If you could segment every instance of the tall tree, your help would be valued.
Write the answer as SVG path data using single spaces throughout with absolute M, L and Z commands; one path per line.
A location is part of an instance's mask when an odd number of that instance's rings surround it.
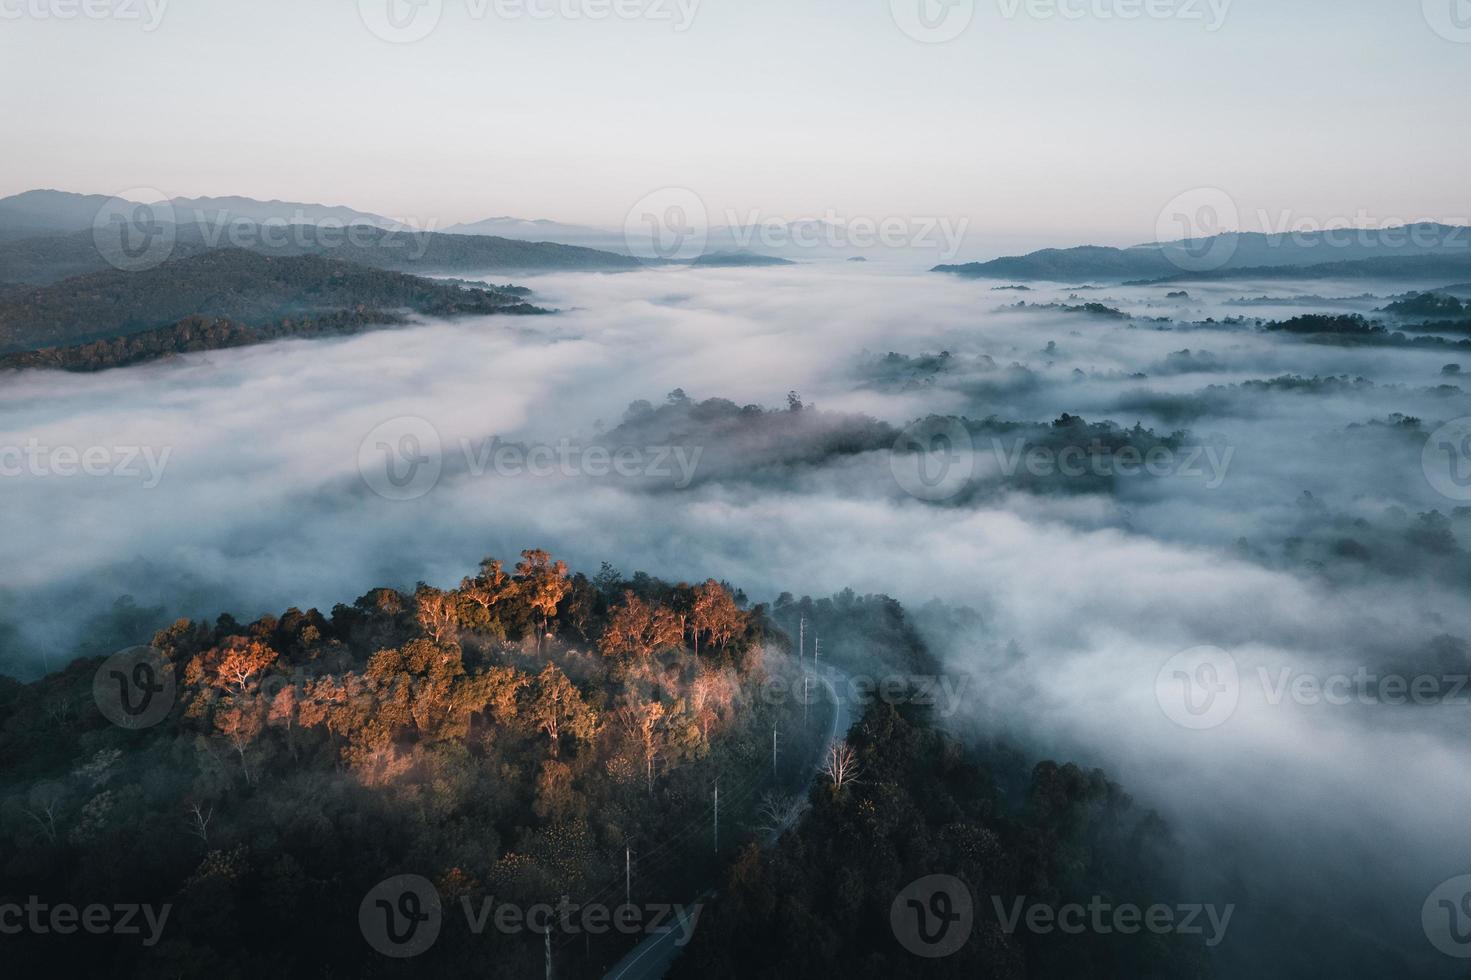
M 568 569 L 564 561 L 554 561 L 546 551 L 536 549 L 522 551 L 522 561 L 517 565 L 516 572 L 525 600 L 530 607 L 542 616 L 541 631 L 537 639 L 537 650 L 541 649 L 542 637 L 548 633 L 550 619 L 555 616 L 558 606 L 570 587 L 567 581 Z

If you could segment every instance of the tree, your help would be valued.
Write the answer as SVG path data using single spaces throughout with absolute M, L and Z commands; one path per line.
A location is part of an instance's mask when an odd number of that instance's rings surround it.
M 614 610 L 599 643 L 600 651 L 609 656 L 622 654 L 643 658 L 678 644 L 683 636 L 683 626 L 673 611 L 659 604 L 650 604 L 639 598 L 631 591 L 626 591 L 623 605 Z
M 711 642 L 723 646 L 745 628 L 746 616 L 736 605 L 728 591 L 717 581 L 711 579 L 693 589 L 693 601 L 688 620 L 695 652 L 698 653 L 701 634 L 707 635 Z
M 204 681 L 220 689 L 236 694 L 244 694 L 278 658 L 277 652 L 260 639 L 242 636 L 232 636 L 227 638 L 223 646 L 213 648 L 191 662 L 186 671 L 186 682 L 193 683 Z
M 60 784 L 47 782 L 36 785 L 30 790 L 21 811 L 36 824 L 50 843 L 56 844 L 58 835 L 57 822 L 65 795 L 64 789 Z
M 458 623 L 456 604 L 453 594 L 444 592 L 421 583 L 415 594 L 417 619 L 420 625 L 437 645 L 455 640 Z
M 845 740 L 835 740 L 829 745 L 819 770 L 829 779 L 834 790 L 840 790 L 846 785 L 854 781 L 859 771 L 856 753 Z
M 213 816 L 213 805 L 206 810 L 200 802 L 191 802 L 188 808 L 188 832 L 192 835 L 197 837 L 204 843 L 208 844 L 208 828 Z
M 577 688 L 555 664 L 548 663 L 537 678 L 530 713 L 531 718 L 549 737 L 551 755 L 558 756 L 560 738 L 564 732 L 585 742 L 591 741 L 596 733 L 597 720 L 595 712 L 586 704 Z
M 542 628 L 537 640 L 537 648 L 540 652 L 542 636 L 548 635 L 549 621 L 556 613 L 558 606 L 570 587 L 567 581 L 568 570 L 565 562 L 552 560 L 550 555 L 542 550 L 527 550 L 522 552 L 522 560 L 515 568 L 522 592 L 528 605 L 542 616 Z
M 238 754 L 247 783 L 254 781 L 250 770 L 246 753 L 253 742 L 260 734 L 264 726 L 266 710 L 262 699 L 250 697 L 235 697 L 215 715 L 216 728 Z
M 808 806 L 806 798 L 799 795 L 787 795 L 767 790 L 763 795 L 757 810 L 757 828 L 770 834 L 777 835 L 793 826 Z
M 707 742 L 709 738 L 710 723 L 730 711 L 734 704 L 739 685 L 737 678 L 728 673 L 704 669 L 692 682 L 688 696 L 690 708 L 697 720 Z
M 626 735 L 638 746 L 644 758 L 648 790 L 652 793 L 656 760 L 659 756 L 661 727 L 666 713 L 665 705 L 658 701 L 642 702 L 633 699 L 618 712 L 619 723 Z
M 460 594 L 487 612 L 498 603 L 514 594 L 515 584 L 509 575 L 504 572 L 502 562 L 496 559 L 488 558 L 481 562 L 480 574 L 473 578 L 465 578 L 461 583 Z

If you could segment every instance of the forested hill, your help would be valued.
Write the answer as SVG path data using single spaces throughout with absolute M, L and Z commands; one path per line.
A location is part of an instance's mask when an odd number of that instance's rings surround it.
M 1284 234 L 1228 233 L 1186 242 L 1161 242 L 1122 248 L 1087 246 L 1042 249 L 1025 255 L 1003 257 L 985 262 L 938 266 L 933 270 L 974 277 L 1075 282 L 1091 280 L 1182 281 L 1200 278 L 1301 278 L 1402 276 L 1416 278 L 1463 277 L 1471 267 L 1471 228 L 1427 223 L 1400 227 L 1307 231 Z
M 716 878 L 772 782 L 770 731 L 782 731 L 782 776 L 803 780 L 828 731 L 822 705 L 810 708 L 811 745 L 802 736 L 804 706 L 787 693 L 802 688 L 763 611 L 718 581 L 673 585 L 644 574 L 574 574 L 543 551 L 528 550 L 513 569 L 489 558 L 456 589 L 375 590 L 326 614 L 294 609 L 250 623 L 179 621 L 142 649 L 159 691 L 142 714 L 124 716 L 109 671 L 121 662 L 84 659 L 28 685 L 0 676 L 0 902 L 35 894 L 51 901 L 155 903 L 173 909 L 154 943 L 123 936 L 6 936 L 7 967 L 25 976 L 42 965 L 63 976 L 357 977 L 418 975 L 539 976 L 545 954 L 540 934 L 470 933 L 459 900 L 525 905 L 568 897 L 579 904 L 624 902 L 626 848 L 638 854 L 630 891 L 635 904 L 689 900 Z M 405 973 L 366 941 L 357 914 L 364 895 L 388 876 L 412 872 L 434 883 L 445 910 L 439 939 Z M 617 934 L 553 937 L 558 977 L 598 976 L 640 937 Z M 710 791 L 721 784 L 721 854 L 711 846 Z M 121 676 L 142 676 L 129 660 Z
M 315 256 L 269 257 L 241 249 L 222 249 L 168 261 L 153 269 L 131 272 L 114 269 L 71 279 L 55 285 L 0 294 L 0 351 L 12 352 L 79 345 L 169 327 L 191 317 L 226 318 L 246 327 L 263 328 L 285 320 L 346 313 L 392 314 L 402 310 L 435 315 L 538 311 L 524 303 L 525 290 L 465 287 Z
M 886 596 L 782 597 L 768 610 L 724 583 L 672 584 L 642 573 L 575 574 L 542 550 L 526 550 L 513 570 L 490 558 L 456 588 L 377 589 L 328 613 L 293 609 L 255 621 L 175 622 L 145 647 L 75 662 L 28 685 L 0 676 L 0 900 L 142 903 L 163 913 L 146 937 L 21 934 L 6 947 L 7 967 L 72 976 L 541 976 L 548 946 L 533 930 L 475 929 L 464 911 L 570 901 L 572 908 L 685 902 L 725 880 L 678 969 L 681 976 L 917 976 L 921 964 L 890 925 L 895 890 L 917 875 L 946 871 L 979 888 L 1068 897 L 1102 893 L 1138 901 L 1170 880 L 1161 870 L 1169 831 L 1100 775 L 1044 761 L 1032 769 L 1012 749 L 970 753 L 931 719 L 962 707 L 884 682 L 936 676 L 934 663 L 903 607 Z M 1120 935 L 1103 942 L 1005 935 L 977 909 L 975 937 L 934 976 L 1081 976 L 1092 958 L 1112 976 L 1203 977 L 1198 940 Z M 410 950 L 374 932 L 358 910 L 392 876 L 415 874 L 437 918 L 426 943 Z M 830 701 L 803 697 L 806 666 L 787 631 L 805 617 L 809 657 L 819 627 L 824 660 L 867 682 L 844 693 L 859 724 L 847 742 L 828 743 Z M 556 976 L 600 978 L 643 933 L 557 929 L 549 945 Z M 718 844 L 712 838 L 711 787 L 721 786 Z M 148 685 L 151 696 L 138 703 L 119 679 Z M 813 768 L 837 750 L 854 763 Z
M 485 274 L 494 272 L 578 271 L 625 271 L 640 267 L 638 259 L 585 247 L 482 236 L 393 230 L 369 226 L 264 225 L 244 221 L 222 226 L 191 222 L 162 228 L 171 258 L 182 258 L 217 249 L 237 247 L 272 256 L 320 255 L 385 270 L 427 273 Z M 44 284 L 129 263 L 119 259 L 119 242 L 89 230 L 9 241 L 0 236 L 0 282 Z

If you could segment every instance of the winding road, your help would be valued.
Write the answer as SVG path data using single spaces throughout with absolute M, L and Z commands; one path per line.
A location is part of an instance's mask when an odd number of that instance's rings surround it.
M 678 926 L 660 930 L 637 945 L 610 971 L 605 975 L 604 980 L 660 980 L 684 947 L 672 940 L 684 934 Z M 849 690 L 848 675 L 839 669 L 828 665 L 819 666 L 816 676 L 828 690 L 835 706 L 828 743 L 838 738 L 840 732 L 845 734 L 852 723 L 850 701 L 839 692 Z M 794 813 L 784 824 L 771 832 L 765 843 L 774 843 L 795 821 L 798 815 Z M 695 901 L 703 904 L 715 895 L 712 889 L 699 896 Z M 815 765 L 804 791 L 808 791 L 819 774 Z

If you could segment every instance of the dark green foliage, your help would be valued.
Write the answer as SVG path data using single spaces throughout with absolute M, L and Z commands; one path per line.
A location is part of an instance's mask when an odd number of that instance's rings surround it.
M 1381 325 L 1368 321 L 1361 315 L 1304 314 L 1285 321 L 1276 321 L 1266 324 L 1264 330 L 1298 334 L 1330 334 L 1348 337 L 1381 335 L 1387 333 Z
M 262 327 L 289 318 L 310 318 L 339 312 L 384 313 L 405 309 L 435 315 L 497 312 L 522 306 L 520 298 L 488 288 L 469 289 L 412 276 L 378 271 L 336 260 L 316 257 L 272 258 L 239 249 L 221 249 L 136 272 L 110 270 L 0 299 L 0 346 L 18 350 L 107 339 L 168 326 L 188 318 L 229 319 L 249 327 Z
M 1407 317 L 1440 317 L 1457 318 L 1471 316 L 1471 305 L 1451 295 L 1427 292 L 1393 301 L 1384 307 L 1381 311 Z
M 234 246 L 279 257 L 311 254 L 387 270 L 427 273 L 484 273 L 494 271 L 541 271 L 567 269 L 590 271 L 623 271 L 641 267 L 637 259 L 595 249 L 549 243 L 515 241 L 498 237 L 389 230 L 368 225 L 334 226 L 258 224 L 244 220 L 220 225 L 204 222 L 175 225 L 171 259 L 184 258 L 217 248 Z M 117 262 L 116 245 L 99 244 L 89 226 L 86 230 L 9 240 L 0 232 L 0 281 L 40 285 L 108 269 Z
M 818 749 L 799 738 L 798 706 L 758 697 L 760 685 L 786 668 L 762 659 L 767 623 L 760 607 L 745 614 L 742 632 L 697 654 L 678 646 L 638 660 L 602 656 L 579 638 L 600 635 L 625 590 L 637 589 L 675 608 L 687 608 L 692 589 L 644 576 L 573 577 L 557 608 L 551 641 L 543 638 L 529 561 L 511 576 L 489 561 L 457 590 L 374 591 L 325 615 L 294 609 L 244 625 L 225 615 L 213 624 L 180 621 L 154 637 L 177 677 L 179 694 L 165 721 L 133 732 L 108 724 L 91 696 L 98 658 L 83 658 L 31 685 L 0 678 L 0 902 L 169 903 L 173 910 L 159 944 L 145 948 L 136 936 L 5 936 L 6 970 L 63 976 L 192 977 L 471 975 L 522 978 L 541 968 L 541 936 L 470 932 L 459 901 L 622 903 L 624 845 L 636 852 L 634 902 L 688 902 L 714 879 L 724 858 L 753 837 L 754 806 L 771 779 L 768 734 L 776 724 L 789 734 L 789 766 L 796 771 Z M 357 909 L 367 890 L 390 875 L 407 871 L 433 879 L 446 904 L 444 929 L 435 948 L 409 965 L 373 952 L 358 930 Z M 632 937 L 556 937 L 559 976 L 597 976 L 633 943 Z M 652 778 L 624 721 L 625 708 L 659 705 Z M 722 784 L 722 855 L 710 847 L 710 786 Z M 247 677 L 231 666 L 246 661 L 258 667 Z
M 992 895 L 1008 906 L 1018 896 L 1051 904 L 1087 901 L 1098 894 L 1118 903 L 1183 902 L 1189 898 L 1162 868 L 1170 845 L 1169 832 L 1154 814 L 1141 811 L 1100 773 L 1047 761 L 1021 780 L 1029 787 L 1025 800 L 1004 800 L 991 766 L 1012 767 L 1016 758 L 1003 750 L 975 752 L 889 704 L 872 707 L 849 737 L 860 763 L 860 780 L 838 791 L 822 785 L 812 791 L 810 815 L 767 853 L 751 849 L 737 861 L 690 947 L 675 965 L 673 978 L 833 976 L 879 980 L 897 977 L 1016 978 L 1190 978 L 1210 975 L 1198 937 L 1006 933 L 999 923 Z M 974 930 L 966 946 L 944 959 L 920 959 L 899 946 L 890 924 L 891 903 L 906 884 L 929 874 L 950 874 L 965 882 L 975 900 Z

